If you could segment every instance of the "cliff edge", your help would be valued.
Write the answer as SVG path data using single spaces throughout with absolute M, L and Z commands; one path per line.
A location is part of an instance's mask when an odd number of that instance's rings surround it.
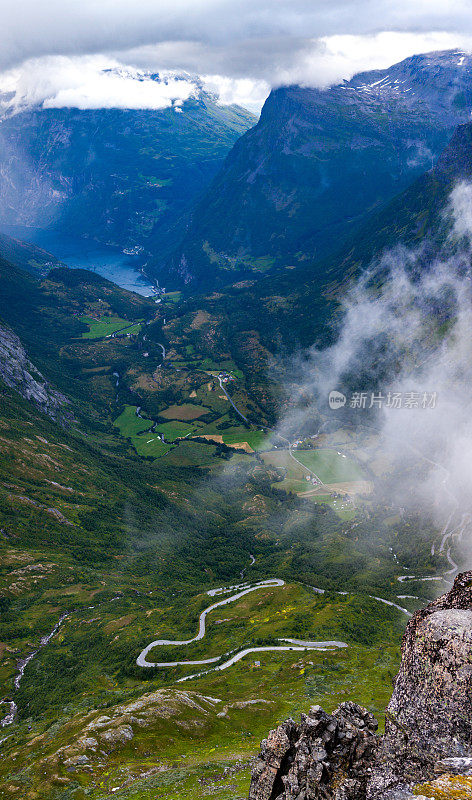
M 316 705 L 298 723 L 289 720 L 271 732 L 263 742 L 252 776 L 249 800 L 397 800 L 415 796 L 417 800 L 425 790 L 429 797 L 455 797 L 472 798 L 472 571 L 458 575 L 450 591 L 415 614 L 410 621 L 403 636 L 401 665 L 386 713 L 385 733 L 381 738 L 376 734 L 377 724 L 372 714 L 353 702 L 343 703 L 330 716 Z M 462 794 L 448 793 L 448 781 L 455 782 L 453 776 L 461 776 Z M 431 780 L 428 789 L 417 788 Z

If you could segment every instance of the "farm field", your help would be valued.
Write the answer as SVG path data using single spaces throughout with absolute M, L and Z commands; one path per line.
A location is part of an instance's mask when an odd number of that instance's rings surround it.
M 135 448 L 138 454 L 145 457 L 158 458 L 167 454 L 173 445 L 163 442 L 156 433 L 149 433 L 149 439 L 141 437 L 137 439 L 134 443 Z
M 364 479 L 362 471 L 349 457 L 344 458 L 331 450 L 317 450 L 311 451 L 293 450 L 294 459 L 287 450 L 280 449 L 261 454 L 264 462 L 278 468 L 287 470 L 286 478 L 293 481 L 304 481 L 305 477 L 311 471 L 317 474 L 322 481 L 328 485 L 336 483 L 356 481 L 360 481 Z
M 169 443 L 179 440 L 201 436 L 208 439 L 208 445 L 190 441 L 178 443 L 178 448 L 172 459 L 172 463 L 182 461 L 182 465 L 194 465 L 199 466 L 211 464 L 215 449 L 212 443 L 223 443 L 229 446 L 247 443 L 250 451 L 261 450 L 268 439 L 262 431 L 249 431 L 242 427 L 234 427 L 227 433 L 225 428 L 221 434 L 206 433 L 207 427 L 196 421 L 194 410 L 200 411 L 200 407 L 188 404 L 183 406 L 171 408 L 172 421 L 157 424 L 154 431 L 150 431 L 154 425 L 153 420 L 136 416 L 136 406 L 125 405 L 124 412 L 113 422 L 123 436 L 131 439 L 133 446 L 140 456 L 160 457 L 169 452 Z M 174 418 L 177 414 L 195 419 L 195 425 Z M 168 409 L 158 415 L 166 418 Z M 165 443 L 160 440 L 160 435 L 164 436 Z
M 328 449 L 318 449 L 311 451 L 296 450 L 294 454 L 298 460 L 304 464 L 308 469 L 316 473 L 324 483 L 329 484 L 363 480 L 363 474 L 361 468 L 348 456 L 339 455 L 337 451 Z
M 184 438 L 197 431 L 197 427 L 194 425 L 190 425 L 180 421 L 176 420 L 175 421 L 159 424 L 156 427 L 156 432 L 163 435 L 167 441 L 173 441 L 179 438 Z
M 124 410 L 120 416 L 113 423 L 118 427 L 121 434 L 126 437 L 133 437 L 147 430 L 153 425 L 152 420 L 138 417 L 136 413 L 137 407 L 135 406 L 126 405 Z
M 321 450 L 309 451 L 295 450 L 292 458 L 288 450 L 272 450 L 260 455 L 266 465 L 275 467 L 283 472 L 284 476 L 282 480 L 272 484 L 278 488 L 293 493 L 317 503 L 328 503 L 341 519 L 350 519 L 354 516 L 355 508 L 351 501 L 346 501 L 332 496 L 332 494 L 367 494 L 370 490 L 370 484 L 366 481 L 362 471 L 348 455 L 345 459 L 334 450 Z M 306 480 L 306 476 L 310 474 L 309 470 L 314 471 L 326 486 L 317 486 Z
M 124 328 L 128 328 L 126 333 L 138 333 L 142 326 L 139 321 L 133 325 L 128 321 L 116 316 L 106 317 L 98 319 L 93 319 L 89 317 L 82 317 L 80 320 L 88 325 L 89 330 L 81 335 L 83 339 L 96 339 L 105 337 L 115 332 Z
M 242 442 L 246 442 L 253 451 L 261 451 L 270 447 L 270 439 L 264 431 L 256 430 L 252 431 L 242 427 L 239 431 L 228 433 L 223 432 L 222 436 L 224 444 L 230 446 L 236 443 Z
M 191 421 L 199 418 L 209 413 L 210 409 L 192 404 L 188 403 L 180 405 L 173 405 L 168 407 L 162 411 L 159 412 L 159 416 L 169 420 Z
M 213 466 L 217 469 L 218 463 L 215 457 L 217 451 L 215 446 L 210 443 L 206 444 L 191 441 L 187 439 L 178 443 L 176 447 L 168 452 L 162 462 L 168 464 L 178 467 L 181 466 L 208 467 Z
M 149 419 L 144 419 L 136 415 L 136 407 L 127 405 L 121 415 L 115 420 L 114 424 L 119 430 L 123 437 L 130 438 L 134 448 L 139 455 L 157 458 L 167 453 L 170 449 L 171 445 L 162 442 L 157 433 L 153 433 L 149 430 L 153 425 L 153 421 Z
M 181 292 L 179 291 L 169 291 L 171 292 L 166 292 L 163 296 L 163 298 L 167 301 L 173 302 L 177 302 L 179 301 L 181 296 Z

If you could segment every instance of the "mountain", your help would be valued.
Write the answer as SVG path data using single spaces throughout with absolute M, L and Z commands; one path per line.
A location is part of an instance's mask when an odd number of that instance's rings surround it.
M 297 266 L 291 265 L 273 274 L 255 275 L 249 280 L 236 281 L 207 297 L 203 303 L 201 298 L 189 299 L 188 304 L 206 308 L 213 314 L 225 314 L 234 348 L 243 349 L 248 332 L 256 330 L 262 346 L 270 353 L 286 354 L 301 347 L 309 347 L 314 344 L 325 346 L 333 332 L 333 325 L 339 305 L 351 282 L 384 253 L 401 245 L 422 251 L 418 263 L 426 265 L 436 256 L 448 257 L 457 246 L 449 236 L 453 224 L 449 209 L 451 192 L 458 183 L 472 180 L 472 122 L 458 126 L 433 168 L 415 180 L 409 187 L 371 214 L 333 254 L 321 260 L 311 259 Z M 255 365 L 250 370 L 256 374 Z
M 274 90 L 264 105 L 259 122 L 236 143 L 209 189 L 193 211 L 190 228 L 172 259 L 169 272 L 183 282 L 210 285 L 216 277 L 225 282 L 238 273 L 262 274 L 281 264 L 296 264 L 325 258 L 374 211 L 413 182 L 415 178 L 433 166 L 457 125 L 468 120 L 472 103 L 472 56 L 454 51 L 417 55 L 387 69 L 360 74 L 325 91 L 294 86 Z
M 341 270 L 345 268 L 349 271 L 354 263 L 365 265 L 376 255 L 386 249 L 399 244 L 414 247 L 428 240 L 438 248 L 445 244 L 452 225 L 452 218 L 448 208 L 450 195 L 455 186 L 463 181 L 468 182 L 472 177 L 472 124 L 470 122 L 458 126 L 434 167 L 416 180 L 403 192 L 394 198 L 380 210 L 372 215 L 346 242 L 335 258 Z
M 5 260 L 14 264 L 26 270 L 34 272 L 46 272 L 55 266 L 59 266 L 60 263 L 57 258 L 40 247 L 34 244 L 25 242 L 11 237 L 4 234 L 0 234 L 0 254 Z
M 93 109 L 10 106 L 0 123 L 0 193 L 2 197 L 0 224 L 29 226 L 41 228 L 52 227 L 73 235 L 86 236 L 122 247 L 151 249 L 155 254 L 177 243 L 173 228 L 195 198 L 211 180 L 236 139 L 255 123 L 255 117 L 243 108 L 222 105 L 196 81 L 186 101 L 157 110 Z M 158 83 L 159 75 L 147 76 Z
M 426 266 L 437 257 L 446 259 L 463 245 L 459 238 L 450 236 L 453 226 L 451 207 L 451 193 L 457 185 L 463 182 L 467 185 L 472 180 L 472 122 L 459 126 L 433 168 L 418 178 L 406 189 L 371 215 L 345 243 L 330 257 L 276 278 L 273 285 L 273 293 L 285 295 L 285 310 L 280 310 L 278 324 L 301 343 L 310 344 L 314 339 L 313 306 L 321 310 L 320 322 L 324 324 L 345 292 L 349 282 L 358 277 L 361 271 L 377 261 L 382 254 L 401 246 L 418 250 L 418 264 Z M 466 196 L 465 205 L 470 201 Z

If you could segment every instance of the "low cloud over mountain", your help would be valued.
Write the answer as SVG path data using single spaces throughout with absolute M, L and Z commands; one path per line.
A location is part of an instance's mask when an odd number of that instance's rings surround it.
M 338 333 L 334 343 L 325 349 L 313 348 L 299 358 L 290 389 L 298 394 L 298 399 L 281 424 L 282 434 L 303 429 L 312 434 L 320 428 L 319 408 L 324 410 L 322 430 L 342 420 L 349 427 L 378 437 L 374 446 L 386 465 L 386 498 L 398 505 L 430 515 L 436 525 L 446 526 L 455 517 L 462 553 L 470 559 L 472 544 L 470 531 L 472 482 L 472 398 L 470 389 L 472 380 L 471 261 L 472 224 L 469 203 L 472 191 L 470 182 L 461 181 L 454 187 L 445 214 L 445 222 L 451 230 L 445 246 L 435 258 L 423 257 L 427 242 L 415 250 L 399 247 L 386 252 L 363 274 L 343 300 Z M 328 410 L 328 394 L 339 390 L 346 395 L 346 405 Z
M 67 3 L 26 0 L 19 3 L 6 0 L 0 11 L 2 42 L 0 49 L 0 69 L 7 71 L 19 66 L 22 81 L 34 77 L 37 89 L 50 81 L 51 71 L 58 82 L 55 102 L 82 107 L 112 106 L 157 108 L 156 89 L 148 86 L 128 92 L 125 86 L 118 94 L 112 80 L 89 80 L 93 66 L 99 75 L 98 62 L 81 60 L 83 56 L 106 56 L 107 65 L 119 64 L 153 70 L 182 70 L 206 76 L 211 83 L 221 89 L 224 102 L 240 102 L 252 108 L 260 107 L 271 87 L 296 83 L 319 87 L 328 85 L 363 69 L 381 68 L 414 53 L 456 47 L 467 48 L 471 46 L 472 25 L 465 0 L 446 8 L 442 1 L 423 4 L 380 2 L 306 2 L 251 3 L 246 0 L 234 3 L 221 0 L 197 4 L 184 0 L 172 4 L 142 0 L 131 7 L 122 0 L 100 3 L 71 1 Z M 78 84 L 73 72 L 84 70 L 84 80 Z

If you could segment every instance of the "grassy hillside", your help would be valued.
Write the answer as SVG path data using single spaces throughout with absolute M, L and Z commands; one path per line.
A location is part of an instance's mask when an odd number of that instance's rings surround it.
M 68 398 L 68 419 L 61 425 L 5 383 L 0 385 L 0 632 L 2 697 L 18 705 L 16 721 L 3 729 L 0 798 L 105 798 L 111 791 L 118 798 L 206 798 L 217 790 L 226 798 L 247 793 L 249 764 L 262 735 L 280 719 L 319 701 L 330 707 L 348 695 L 380 712 L 389 693 L 406 614 L 375 599 L 397 600 L 399 567 L 391 555 L 394 548 L 402 566 L 422 574 L 441 568 L 443 558 L 430 554 L 431 529 L 424 523 L 394 516 L 391 508 L 362 501 L 346 516 L 331 503 L 300 497 L 282 486 L 283 476 L 265 457 L 278 451 L 265 432 L 278 389 L 265 376 L 270 354 L 252 328 L 236 341 L 218 299 L 198 307 L 170 300 L 159 305 L 122 290 L 89 271 L 57 269 L 40 281 L 2 261 L 3 321 L 19 335 L 29 358 L 51 384 Z M 208 590 L 272 577 L 283 579 L 286 585 L 259 589 L 209 614 L 206 638 L 186 648 L 167 646 L 153 650 L 165 660 L 213 658 L 233 648 L 273 645 L 277 637 L 340 639 L 349 646 L 339 651 L 261 651 L 225 669 L 180 683 L 192 670 L 186 667 L 142 668 L 135 663 L 140 650 L 156 638 L 183 639 L 194 637 L 200 612 L 214 601 Z M 352 479 L 353 461 L 330 460 L 323 452 L 299 450 L 310 469 L 323 467 L 325 479 Z M 17 689 L 14 684 L 21 662 L 33 653 Z M 431 586 L 412 583 L 411 594 L 429 594 Z M 118 322 L 127 330 L 110 335 Z M 418 531 L 413 543 L 411 525 Z

